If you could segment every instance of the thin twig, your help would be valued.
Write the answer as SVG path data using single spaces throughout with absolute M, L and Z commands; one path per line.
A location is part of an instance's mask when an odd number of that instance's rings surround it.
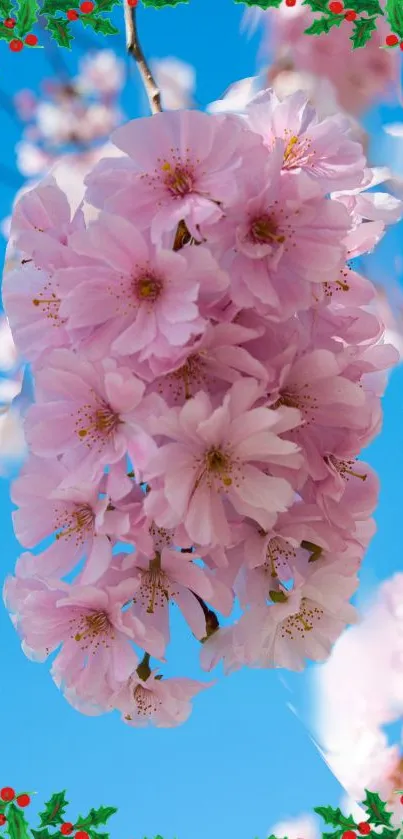
M 162 112 L 160 92 L 149 67 L 146 60 L 139 41 L 136 23 L 136 8 L 129 6 L 127 0 L 123 0 L 124 6 L 124 15 L 126 35 L 126 46 L 128 54 L 132 56 L 135 60 L 140 74 L 149 100 L 151 112 L 154 114 Z

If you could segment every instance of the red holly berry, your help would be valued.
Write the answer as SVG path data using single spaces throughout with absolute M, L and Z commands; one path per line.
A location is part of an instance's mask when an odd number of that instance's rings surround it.
M 13 800 L 15 796 L 15 792 L 13 788 L 9 787 L 6 787 L 1 789 L 0 793 L 0 797 L 3 801 L 8 802 L 12 801 Z M 12 41 L 11 40 L 10 45 L 14 42 Z M 22 42 L 18 42 L 21 43 L 22 45 Z
M 79 17 L 79 15 L 77 11 L 73 9 L 71 9 L 67 11 L 66 16 L 69 20 L 73 21 L 78 19 Z
M 62 834 L 62 835 L 67 836 L 71 834 L 74 828 L 74 824 L 68 822 L 62 824 L 60 830 Z
M 398 37 L 394 34 L 391 34 L 386 37 L 386 44 L 389 46 L 395 46 L 397 45 L 399 41 Z
M 16 52 L 21 51 L 23 48 L 23 42 L 19 39 L 14 39 L 10 41 L 9 46 L 10 50 Z
M 138 0 L 127 0 L 128 4 L 129 7 L 133 8 L 137 6 L 138 4 Z
M 80 830 L 75 835 L 75 839 L 90 839 L 90 838 L 87 832 Z
M 30 796 L 27 794 L 22 794 L 18 796 L 17 795 L 16 803 L 21 807 L 25 807 L 29 805 L 31 801 Z M 30 37 L 36 38 L 36 36 L 32 36 Z M 35 43 L 38 40 L 36 39 Z M 27 38 L 26 41 L 27 43 Z
M 403 805 L 403 794 L 400 798 L 400 803 L 402 803 Z
M 401 50 L 403 50 L 403 41 L 399 43 L 401 44 L 399 45 Z
M 295 6 L 296 4 L 296 0 L 285 0 L 286 6 L 291 7 Z
M 339 14 L 343 12 L 344 8 L 344 4 L 338 0 L 331 0 L 333 1 L 329 3 L 329 9 L 332 13 L 337 14 Z
M 6 822 L 7 820 L 4 814 L 0 814 L 0 826 L 3 826 Z
M 371 825 L 367 822 L 361 822 L 357 825 L 358 829 L 358 830 L 361 835 L 368 835 L 371 831 Z
M 342 839 L 356 839 L 356 834 L 355 832 L 351 830 L 346 830 L 342 835 Z
M 25 39 L 25 43 L 29 46 L 34 46 L 38 43 L 38 39 L 36 35 L 34 34 L 28 34 Z
M 11 29 L 15 27 L 16 23 L 16 20 L 12 18 L 6 18 L 4 21 L 4 26 Z
M 83 0 L 85 1 L 81 3 L 80 7 L 80 11 L 85 14 L 88 14 L 92 12 L 94 8 L 95 4 L 90 0 Z
M 347 21 L 354 21 L 357 17 L 357 12 L 356 12 L 353 10 L 347 10 L 344 16 Z

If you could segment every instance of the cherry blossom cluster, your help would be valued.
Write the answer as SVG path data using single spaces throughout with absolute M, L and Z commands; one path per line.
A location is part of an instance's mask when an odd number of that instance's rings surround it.
M 112 131 L 123 120 L 119 105 L 119 99 L 124 83 L 124 65 L 111 50 L 102 50 L 84 56 L 80 63 L 78 74 L 74 79 L 63 81 L 49 80 L 43 83 L 43 95 L 39 100 L 30 89 L 20 90 L 14 98 L 17 114 L 25 125 L 24 137 L 17 145 L 17 166 L 25 177 L 41 177 L 64 154 L 68 154 L 71 163 L 82 162 L 89 168 L 96 160 L 96 144 L 106 141 Z
M 101 160 L 87 176 L 84 202 L 73 214 L 66 196 L 51 176 L 21 197 L 14 210 L 10 236 L 21 263 L 3 277 L 3 299 L 18 349 L 33 367 L 36 400 L 26 413 L 25 432 L 30 454 L 13 490 L 15 533 L 25 549 L 3 592 L 26 655 L 40 661 L 55 653 L 51 674 L 72 706 L 90 715 L 118 709 L 130 725 L 174 726 L 189 717 L 191 698 L 209 684 L 185 678 L 164 678 L 161 670 L 171 638 L 171 604 L 176 604 L 201 647 L 200 664 L 206 672 L 222 661 L 226 673 L 244 666 L 301 670 L 308 659 L 325 660 L 339 634 L 357 615 L 349 600 L 357 588 L 360 563 L 373 533 L 378 484 L 375 473 L 358 455 L 379 432 L 382 420 L 380 401 L 389 368 L 398 360 L 396 350 L 384 343 L 382 322 L 370 309 L 375 290 L 349 263 L 374 247 L 389 224 L 402 216 L 402 203 L 385 193 L 368 191 L 380 178 L 368 168 L 360 144 L 351 139 L 349 122 L 339 115 L 320 121 L 301 92 L 281 102 L 270 89 L 256 96 L 242 116 L 176 110 L 129 122 L 111 135 L 120 155 Z

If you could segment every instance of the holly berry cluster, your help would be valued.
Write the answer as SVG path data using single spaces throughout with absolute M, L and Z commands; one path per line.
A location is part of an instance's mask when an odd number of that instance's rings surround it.
M 119 34 L 119 31 L 104 14 L 112 11 L 113 7 L 121 2 L 119 0 L 83 0 L 76 9 L 72 0 L 43 0 L 40 6 L 38 0 L 0 0 L 0 39 L 8 42 L 9 47 L 12 52 L 20 52 L 25 46 L 37 48 L 41 46 L 37 35 L 31 31 L 40 17 L 51 36 L 60 46 L 70 48 L 73 37 L 70 27 L 73 22 L 79 19 L 83 26 L 91 28 L 94 32 L 106 35 L 113 34 Z M 128 0 L 130 5 L 137 5 L 138 0 Z
M 16 793 L 12 787 L 5 787 L 0 790 L 0 829 L 6 826 L 9 839 L 31 839 L 31 834 L 34 839 L 59 839 L 70 836 L 74 839 L 109 839 L 109 834 L 96 832 L 99 825 L 104 825 L 112 815 L 117 812 L 117 808 L 101 806 L 97 809 L 92 808 L 87 816 L 79 816 L 75 823 L 65 820 L 65 811 L 68 803 L 65 797 L 65 791 L 55 793 L 45 805 L 44 811 L 39 814 L 40 822 L 38 831 L 29 827 L 21 808 L 25 808 L 32 802 L 29 793 Z

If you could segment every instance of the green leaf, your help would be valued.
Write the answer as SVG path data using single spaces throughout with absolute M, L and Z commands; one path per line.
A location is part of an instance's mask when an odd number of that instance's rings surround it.
M 100 833 L 96 832 L 91 829 L 89 829 L 89 833 L 91 837 L 91 839 L 109 839 L 109 833 Z
M 370 821 L 375 825 L 385 825 L 389 826 L 391 822 L 392 814 L 387 810 L 387 806 L 377 793 L 370 792 L 365 788 L 366 797 L 362 804 L 370 817 Z
M 5 19 L 11 16 L 12 4 L 11 0 L 0 0 L 0 18 Z
M 311 26 L 306 29 L 304 34 L 317 35 L 317 36 L 322 34 L 327 33 L 335 26 L 340 26 L 344 19 L 344 14 L 340 15 L 332 14 L 331 16 L 322 18 L 314 21 Z
M 35 830 L 31 828 L 32 836 L 33 834 L 34 839 L 53 839 L 54 835 L 56 834 L 51 834 L 48 829 L 49 828 L 44 828 L 40 830 Z
M 72 35 L 70 31 L 68 22 L 61 18 L 53 17 L 48 17 L 46 28 L 50 33 L 59 46 L 71 49 Z
M 355 822 L 352 816 L 348 817 L 344 816 L 340 809 L 341 808 L 333 808 L 329 806 L 327 807 L 320 807 L 314 808 L 314 812 L 321 816 L 325 823 L 344 828 L 353 829 L 356 827 Z
M 117 812 L 117 808 L 111 807 L 104 807 L 102 806 L 97 809 L 92 808 L 87 817 L 79 817 L 75 825 L 75 826 L 80 828 L 87 827 L 94 827 L 105 824 L 109 818 Z
M 370 16 L 379 16 L 384 14 L 379 2 L 379 0 L 349 0 L 345 7 L 351 10 L 355 11 L 360 14 L 366 13 Z
M 121 0 L 97 0 L 96 7 L 97 12 L 102 12 L 111 11 L 115 5 L 120 5 Z
M 354 22 L 353 34 L 349 37 L 353 45 L 353 49 L 361 48 L 365 46 L 371 38 L 373 31 L 376 30 L 376 19 L 372 18 L 360 18 Z
M 313 12 L 328 12 L 328 4 L 327 0 L 303 0 L 303 5 L 309 5 Z
M 317 561 L 321 557 L 323 553 L 323 549 L 319 546 L 309 541 L 305 540 L 301 542 L 301 548 L 311 553 L 311 555 L 308 562 L 312 562 Z
M 7 812 L 6 832 L 7 832 L 10 839 L 30 839 L 29 832 L 28 833 L 29 827 L 22 810 L 13 803 L 11 803 Z
M 269 593 L 270 599 L 275 603 L 282 603 L 286 602 L 288 598 L 287 597 L 284 592 L 272 590 L 270 590 Z
M 341 839 L 342 836 L 345 828 L 341 828 L 331 833 L 323 833 L 322 835 L 322 839 Z
M 235 0 L 235 2 L 244 4 L 250 7 L 252 6 L 256 6 L 264 10 L 271 8 L 279 8 L 282 3 L 282 0 Z
M 15 38 L 15 34 L 14 30 L 11 30 L 6 27 L 2 26 L 0 26 L 0 39 L 5 40 L 9 42 Z
M 392 31 L 397 34 L 401 38 L 403 38 L 403 6 L 400 0 L 386 0 L 385 13 L 389 21 Z
M 37 0 L 19 0 L 17 14 L 17 24 L 18 34 L 22 37 L 26 35 L 37 21 L 39 12 Z
M 88 14 L 81 17 L 81 21 L 84 26 L 88 26 L 96 32 L 106 35 L 110 35 L 119 34 L 119 29 L 117 28 L 107 19 Z
M 189 0 L 142 0 L 144 6 L 152 7 L 157 8 L 162 8 L 166 6 L 174 6 L 180 3 L 189 2 Z
M 72 8 L 72 0 L 45 0 L 41 8 L 41 15 L 48 16 L 48 15 L 52 16 L 60 12 L 65 12 Z
M 63 822 L 64 816 L 64 812 L 68 804 L 65 796 L 66 790 L 53 794 L 51 798 L 45 804 L 45 808 L 43 812 L 39 813 L 40 821 L 40 828 L 49 825 L 57 826 Z

